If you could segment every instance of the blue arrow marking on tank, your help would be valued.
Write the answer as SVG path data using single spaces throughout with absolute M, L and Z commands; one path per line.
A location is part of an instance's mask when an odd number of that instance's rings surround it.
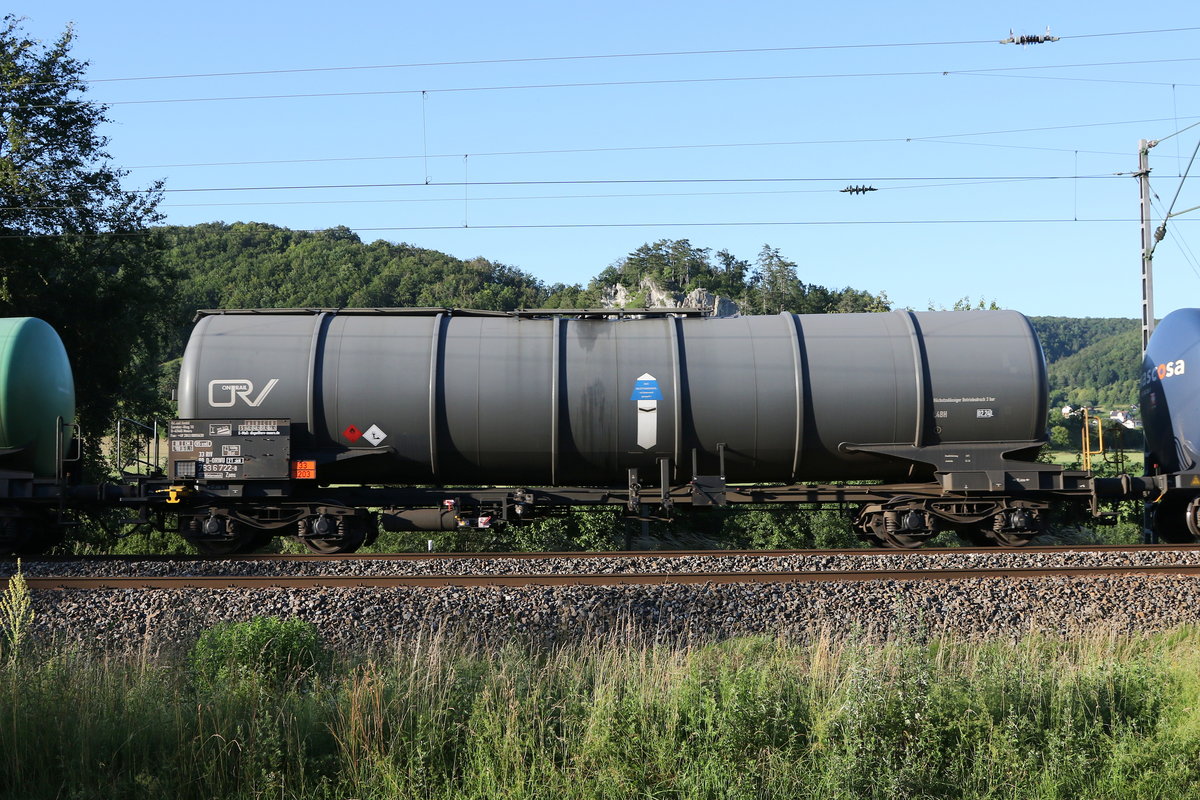
M 662 400 L 663 396 L 657 381 L 653 376 L 646 373 L 641 376 L 635 381 L 635 385 L 630 399 L 635 401 L 642 400 Z
M 664 399 L 655 376 L 645 373 L 637 379 L 630 399 L 637 403 L 637 446 L 647 450 L 655 446 L 657 439 L 657 401 Z

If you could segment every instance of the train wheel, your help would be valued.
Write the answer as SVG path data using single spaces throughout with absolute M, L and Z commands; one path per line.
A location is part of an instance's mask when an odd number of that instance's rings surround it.
M 935 532 L 925 527 L 926 523 L 925 516 L 917 512 L 900 513 L 875 511 L 863 511 L 855 523 L 862 537 L 874 546 L 896 549 L 916 549 L 921 547 Z M 887 514 L 893 513 L 893 522 L 889 526 Z M 917 514 L 911 519 L 907 519 L 908 514 Z
M 981 546 L 991 545 L 1003 547 L 1024 547 L 1040 533 L 1040 522 L 1036 512 L 1018 508 L 1002 510 L 994 516 L 978 523 L 964 534 L 968 540 Z
M 1152 524 L 1159 542 L 1173 544 L 1192 543 L 1198 540 L 1190 528 L 1195 525 L 1194 517 L 1195 500 L 1190 505 L 1187 498 L 1169 498 L 1163 500 L 1154 506 Z M 1192 525 L 1188 524 L 1192 519 Z
M 181 532 L 184 537 L 202 556 L 215 557 L 250 553 L 268 544 L 272 537 L 268 532 L 258 530 L 224 517 L 213 516 L 203 520 L 185 518 L 181 520 Z
M 325 514 L 301 521 L 300 539 L 311 552 L 324 555 L 355 553 L 366 541 L 369 527 L 360 518 L 352 516 L 331 517 Z

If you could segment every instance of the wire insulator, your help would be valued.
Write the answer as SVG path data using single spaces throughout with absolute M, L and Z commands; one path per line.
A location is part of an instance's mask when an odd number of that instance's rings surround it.
M 1008 39 L 1000 40 L 1000 44 L 1016 44 L 1024 46 L 1059 41 L 1060 37 L 1051 36 L 1049 26 L 1047 26 L 1045 34 L 1015 36 L 1011 28 Z
M 868 192 L 873 192 L 878 190 L 875 187 L 863 185 L 864 186 L 849 186 L 840 190 L 841 193 L 858 194 L 864 194 Z

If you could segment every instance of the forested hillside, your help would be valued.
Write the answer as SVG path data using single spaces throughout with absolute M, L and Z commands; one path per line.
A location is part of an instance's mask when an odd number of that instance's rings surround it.
M 1039 334 L 1048 365 L 1052 407 L 1069 404 L 1075 406 L 1085 405 L 1113 409 L 1137 403 L 1137 383 L 1141 360 L 1140 325 L 1135 319 L 1044 317 L 1035 317 L 1030 320 Z
M 380 241 L 365 245 L 350 229 L 336 228 L 316 233 L 292 230 L 259 223 L 211 223 L 188 227 L 161 228 L 167 247 L 167 261 L 179 276 L 174 340 L 168 349 L 176 356 L 181 354 L 196 308 L 377 307 L 455 306 L 499 310 L 541 306 L 557 287 L 547 288 L 540 280 L 518 269 L 481 258 L 464 261 L 436 251 Z
M 617 283 L 631 289 L 630 306 L 641 306 L 647 297 L 639 287 L 647 280 L 669 293 L 684 294 L 697 287 L 727 298 L 751 313 L 877 311 L 890 308 L 886 296 L 848 288 L 832 289 L 800 280 L 797 264 L 785 258 L 777 248 L 764 246 L 753 264 L 723 250 L 715 254 L 686 240 L 663 240 L 642 246 L 609 266 L 597 265 L 597 276 L 586 285 L 548 284 L 520 269 L 480 258 L 465 261 L 437 251 L 379 240 L 368 245 L 346 227 L 317 232 L 296 231 L 260 223 L 211 223 L 188 227 L 160 228 L 167 250 L 166 261 L 179 277 L 173 339 L 166 350 L 180 356 L 196 308 L 315 307 L 464 307 L 497 310 L 524 308 L 583 308 L 603 306 L 606 293 Z

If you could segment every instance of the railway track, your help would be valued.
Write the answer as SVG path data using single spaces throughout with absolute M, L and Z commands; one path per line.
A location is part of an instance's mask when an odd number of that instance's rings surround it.
M 915 553 L 865 551 L 713 552 L 659 552 L 590 554 L 433 554 L 327 558 L 259 556 L 219 560 L 183 558 L 25 562 L 22 574 L 33 590 L 40 634 L 92 647 L 188 647 L 202 629 L 226 622 L 266 615 L 309 620 L 336 646 L 374 648 L 444 636 L 491 642 L 525 639 L 554 643 L 580 636 L 602 636 L 607 641 L 702 641 L 734 635 L 783 634 L 803 637 L 822 630 L 839 637 L 907 635 L 914 627 L 977 636 L 1019 636 L 1034 631 L 1070 636 L 1107 628 L 1138 633 L 1200 622 L 1200 547 L 1137 547 L 953 550 Z
M 838 571 L 734 572 L 558 574 L 358 576 L 354 575 L 286 576 L 271 575 L 239 576 L 69 577 L 26 577 L 29 588 L 43 590 L 83 589 L 88 590 L 118 589 L 129 590 L 162 589 L 257 589 L 272 588 L 295 589 L 344 588 L 454 587 L 610 586 L 683 584 L 872 582 L 885 581 L 957 581 L 973 579 L 1023 579 L 1056 577 L 1089 578 L 1136 575 L 1200 576 L 1200 565 L 1171 565 L 1088 567 L 1060 567 Z
M 1184 544 L 1080 545 L 1027 546 L 1010 548 L 990 547 L 962 547 L 903 549 L 857 548 L 831 549 L 745 550 L 639 550 L 617 551 L 471 552 L 432 551 L 428 552 L 332 554 L 328 555 L 260 553 L 217 557 L 187 554 L 127 556 L 111 555 L 41 557 L 36 560 L 44 564 L 98 563 L 160 562 L 203 563 L 225 561 L 234 563 L 253 562 L 352 562 L 456 560 L 480 561 L 495 560 L 540 560 L 556 558 L 586 561 L 605 558 L 658 559 L 685 557 L 725 557 L 846 556 L 858 558 L 907 557 L 976 554 L 983 555 L 1006 554 L 1092 553 L 1111 553 L 1200 552 L 1200 543 Z

